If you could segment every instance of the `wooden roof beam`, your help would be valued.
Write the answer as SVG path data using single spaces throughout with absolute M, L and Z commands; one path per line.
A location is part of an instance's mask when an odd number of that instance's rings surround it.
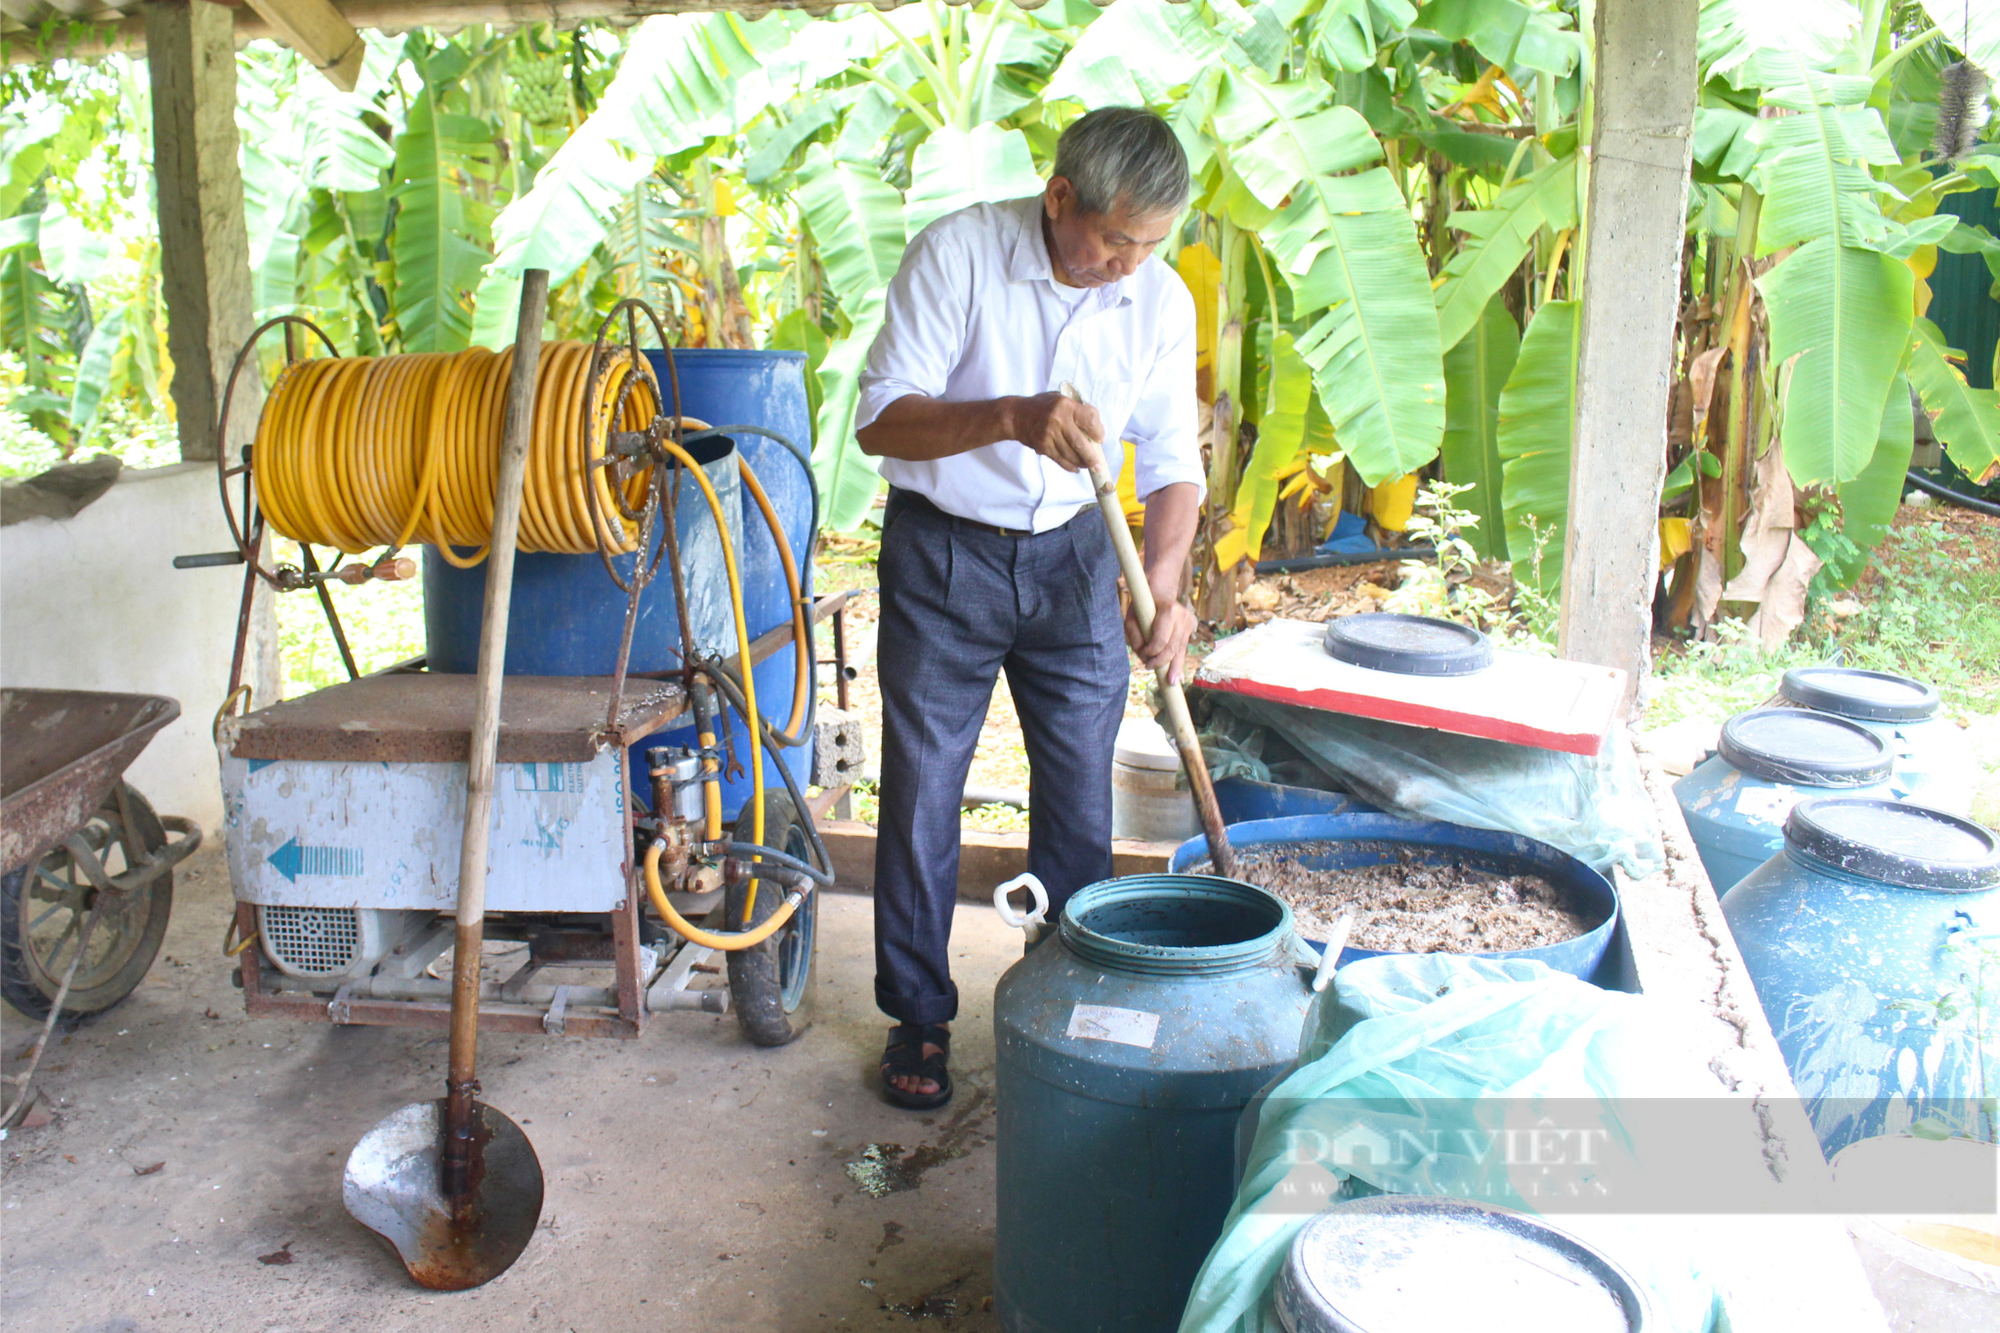
M 276 36 L 316 66 L 340 90 L 350 92 L 355 88 L 366 50 L 357 28 L 327 0 L 247 0 L 249 7 L 268 24 Z

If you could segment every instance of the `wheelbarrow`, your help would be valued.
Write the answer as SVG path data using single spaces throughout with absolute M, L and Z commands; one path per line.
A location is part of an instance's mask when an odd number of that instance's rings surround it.
M 121 776 L 157 732 L 180 715 L 178 701 L 160 696 L 89 691 L 21 688 L 0 690 L 0 870 L 0 996 L 35 1019 L 100 1013 L 124 999 L 146 974 L 164 939 L 172 904 L 173 868 L 200 846 L 201 830 L 187 818 L 161 815 Z

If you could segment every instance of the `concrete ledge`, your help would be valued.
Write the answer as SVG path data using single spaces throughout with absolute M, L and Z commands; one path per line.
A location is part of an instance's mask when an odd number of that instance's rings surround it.
M 994 887 L 1027 871 L 1027 834 L 965 830 L 961 836 L 958 893 L 961 900 L 990 903 Z M 824 820 L 819 825 L 841 891 L 872 893 L 876 836 L 875 827 L 853 820 Z M 1177 844 L 1118 840 L 1113 842 L 1113 873 L 1117 876 L 1164 872 Z
M 1641 771 L 1668 851 L 1666 867 L 1641 881 L 1617 875 L 1624 915 L 1625 968 L 1632 987 L 1672 1005 L 1679 1033 L 1695 1060 L 1679 1066 L 1702 1071 L 1680 1095 L 1738 1100 L 1742 1111 L 1736 1142 L 1717 1144 L 1711 1161 L 1686 1163 L 1691 1173 L 1754 1170 L 1761 1166 L 1773 1205 L 1768 1213 L 1686 1217 L 1681 1222 L 1723 1295 L 1733 1333 L 1787 1333 L 1807 1327 L 1825 1333 L 1886 1333 L 1888 1326 L 1842 1217 L 1785 1208 L 1785 1195 L 1814 1196 L 1829 1185 L 1831 1175 L 1770 1027 L 1657 755 L 1637 741 Z

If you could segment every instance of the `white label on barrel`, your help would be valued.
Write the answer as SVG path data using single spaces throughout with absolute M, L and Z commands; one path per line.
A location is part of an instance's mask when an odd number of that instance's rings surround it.
M 1067 1037 L 1115 1042 L 1148 1049 L 1153 1046 L 1160 1021 L 1159 1014 L 1122 1008 L 1078 1003 L 1074 1005 L 1066 1033 Z
M 1774 823 L 1781 823 L 1800 799 L 1800 793 L 1790 785 L 1780 784 L 1769 788 L 1747 787 L 1738 793 L 1735 803 L 1736 813 L 1748 818 Z

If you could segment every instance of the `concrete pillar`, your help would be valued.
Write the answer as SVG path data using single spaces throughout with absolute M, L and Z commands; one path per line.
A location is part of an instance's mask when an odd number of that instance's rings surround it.
M 232 359 L 253 328 L 254 310 L 235 110 L 236 80 L 233 10 L 206 0 L 154 0 L 143 6 L 151 89 L 158 219 L 170 351 L 174 365 L 171 387 L 184 460 L 213 460 L 221 449 L 214 430 Z M 255 374 L 247 374 L 232 410 L 230 451 L 251 439 L 263 392 Z
M 1649 666 L 1653 592 L 1657 575 L 1656 515 L 1665 469 L 1667 417 L 1697 82 L 1696 35 L 1698 0 L 1596 4 L 1596 86 L 1584 244 L 1578 387 L 1558 650 L 1566 658 L 1627 670 L 1629 707 Z

